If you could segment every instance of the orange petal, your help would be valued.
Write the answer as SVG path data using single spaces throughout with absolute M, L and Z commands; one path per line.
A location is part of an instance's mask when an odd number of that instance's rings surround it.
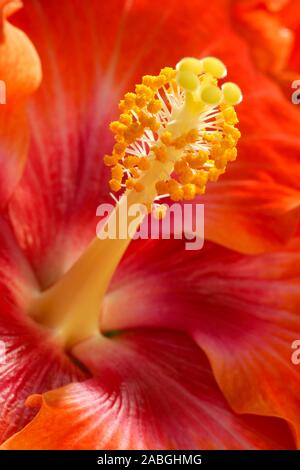
M 87 381 L 67 386 L 40 396 L 33 396 L 27 401 L 27 405 L 41 408 L 31 423 L 4 444 L 3 449 L 201 449 L 256 449 L 291 448 L 293 444 L 288 428 L 281 420 L 266 418 L 235 415 L 229 408 L 216 385 L 207 359 L 193 341 L 181 334 L 154 330 L 128 333 L 116 338 L 84 343 L 74 351 L 99 376 Z
M 300 27 L 299 4 L 298 0 L 246 0 L 242 2 L 236 0 L 234 10 L 234 18 L 241 34 L 248 42 L 252 56 L 258 68 L 262 71 L 278 81 L 282 85 L 284 90 L 289 98 L 291 94 L 291 82 L 298 78 L 300 69 L 299 65 L 299 51 Z
M 242 136 L 238 145 L 238 158 L 220 178 L 217 184 L 211 184 L 201 202 L 205 203 L 205 235 L 209 239 L 245 253 L 256 253 L 277 248 L 295 233 L 295 228 L 299 222 L 300 196 L 300 141 L 299 137 L 300 117 L 298 108 L 287 101 L 277 85 L 251 65 L 251 61 L 245 44 L 240 43 L 235 58 L 239 65 L 233 71 L 233 80 L 240 84 L 244 94 L 244 100 L 238 109 L 239 125 Z M 224 59 L 226 64 L 230 54 L 234 58 L 233 52 L 228 51 Z
M 283 245 L 295 234 L 300 219 L 300 192 L 286 186 L 270 181 L 260 182 L 245 179 L 244 181 L 225 180 L 218 183 L 218 187 L 211 186 L 202 202 L 205 202 L 205 235 L 207 239 L 221 244 L 226 247 L 237 250 L 242 253 L 255 254 L 278 249 Z
M 29 138 L 25 108 L 27 99 L 39 85 L 41 78 L 41 70 L 39 58 L 31 42 L 23 32 L 9 23 L 6 18 L 22 5 L 17 1 L 0 0 L 0 78 L 1 82 L 0 111 L 0 208 L 5 205 L 21 175 L 26 158 Z

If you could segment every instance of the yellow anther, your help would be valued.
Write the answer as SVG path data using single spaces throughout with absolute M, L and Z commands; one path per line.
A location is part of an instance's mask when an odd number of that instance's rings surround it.
M 185 171 L 189 168 L 188 164 L 184 159 L 183 161 L 182 159 L 175 162 L 174 167 L 175 172 L 179 174 L 184 172 Z
M 144 97 L 148 100 L 151 100 L 153 97 L 153 91 L 150 87 L 143 84 L 138 84 L 137 86 L 136 84 L 135 90 L 138 97 Z
M 186 200 L 191 200 L 195 198 L 196 192 L 196 188 L 195 184 L 184 184 L 182 188 L 183 192 L 183 198 Z
M 199 60 L 195 58 L 191 57 L 187 57 L 183 59 L 176 65 L 176 69 L 181 72 L 191 72 L 196 75 L 200 75 L 202 73 L 203 69 L 203 63 Z
M 164 162 L 168 161 L 168 154 L 165 148 L 158 146 L 154 146 L 152 149 L 153 153 L 154 152 L 156 159 L 162 162 Z
M 124 167 L 128 169 L 130 169 L 139 164 L 139 157 L 135 156 L 128 155 L 130 156 L 126 156 L 126 158 L 124 160 Z
M 211 148 L 210 154 L 212 159 L 215 159 L 220 156 L 223 152 L 223 151 L 222 147 L 220 143 L 215 143 Z
M 160 76 L 164 76 L 168 81 L 172 81 L 176 76 L 176 70 L 175 70 L 171 67 L 164 67 L 160 72 Z
M 192 72 L 184 71 L 179 71 L 177 74 L 177 81 L 178 85 L 182 87 L 184 89 L 193 92 L 199 88 L 200 83 L 198 78 L 197 75 Z
M 110 123 L 110 128 L 111 130 L 114 134 L 123 135 L 126 130 L 127 130 L 127 126 L 118 121 L 114 121 Z
M 172 179 L 170 179 L 167 183 L 168 192 L 170 195 L 171 200 L 175 201 L 179 201 L 183 199 L 183 191 L 181 186 L 176 180 Z
M 166 131 L 160 135 L 160 138 L 161 142 L 167 146 L 170 146 L 172 143 L 172 134 L 170 132 Z
M 203 151 L 203 157 L 200 153 L 200 156 L 199 153 L 195 155 L 193 154 L 187 156 L 186 159 L 186 160 L 191 168 L 196 169 L 197 169 L 201 168 L 206 161 L 208 157 L 207 154 L 206 155 Z
M 144 96 L 140 96 L 136 98 L 136 105 L 138 108 L 142 108 L 146 106 L 148 102 L 148 101 Z
M 127 126 L 129 126 L 132 122 L 132 115 L 128 113 L 124 113 L 120 115 L 120 122 Z
M 179 174 L 179 181 L 184 184 L 190 183 L 193 179 L 194 175 L 193 170 L 190 168 L 188 168 Z
M 145 85 L 151 88 L 152 89 L 156 88 L 155 81 L 156 77 L 149 75 L 145 75 L 144 77 L 143 75 L 142 81 L 143 85 Z
M 215 131 L 217 132 L 205 133 L 204 132 L 203 139 L 204 141 L 210 143 L 219 142 L 221 141 L 223 137 L 221 132 L 219 132 Z
M 124 99 L 122 101 L 121 99 L 118 105 L 119 108 L 122 113 L 126 113 L 128 111 L 128 107 L 127 106 Z
M 141 137 L 144 133 L 144 126 L 137 122 L 133 122 L 126 130 L 124 133 L 124 137 L 127 141 L 128 143 L 132 143 L 137 139 Z
M 118 164 L 113 167 L 112 167 L 111 171 L 112 179 L 115 179 L 121 181 L 123 176 L 123 167 L 122 165 L 118 163 Z
M 232 148 L 225 150 L 225 154 L 228 161 L 235 161 L 237 157 L 237 150 L 235 146 L 234 148 Z
M 209 105 L 214 105 L 214 106 L 220 103 L 222 99 L 222 92 L 220 88 L 214 85 L 206 85 L 201 91 L 201 98 L 203 102 Z
M 216 58 L 212 57 L 209 57 L 202 59 L 202 63 L 204 72 L 211 74 L 214 77 L 219 79 L 223 78 L 227 75 L 227 71 L 226 67 L 222 61 Z
M 149 114 L 144 111 L 139 111 L 138 113 L 138 117 L 139 121 L 142 126 L 147 127 L 150 119 Z
M 203 164 L 207 161 L 209 157 L 209 153 L 208 152 L 203 150 L 199 150 L 197 154 L 197 159 L 199 160 L 199 164 L 201 162 Z
M 158 76 L 154 77 L 153 86 L 157 89 L 165 85 L 167 82 L 168 81 L 166 76 L 161 74 Z
M 149 129 L 153 132 L 157 132 L 160 128 L 160 123 L 154 118 L 156 117 L 150 117 L 148 123 L 148 125 Z
M 168 183 L 165 181 L 158 181 L 155 186 L 158 195 L 163 195 L 168 193 Z
M 183 191 L 181 187 L 180 186 L 177 190 L 170 193 L 170 199 L 175 202 L 177 202 L 183 200 L 184 194 L 183 196 Z
M 135 93 L 129 92 L 125 94 L 124 99 L 125 105 L 129 108 L 133 107 L 134 106 L 136 101 L 136 97 Z
M 167 187 L 169 191 L 173 191 L 171 192 L 178 190 L 180 188 L 180 184 L 174 179 L 173 178 L 169 179 L 166 183 L 167 183 Z
M 150 101 L 147 107 L 147 109 L 150 113 L 155 114 L 161 110 L 162 109 L 162 105 L 161 101 L 157 99 L 154 99 Z
M 218 155 L 215 159 L 215 167 L 218 169 L 225 169 L 227 164 L 228 160 L 225 153 Z
M 127 147 L 127 143 L 123 142 L 118 142 L 114 145 L 113 152 L 113 153 L 118 155 L 123 156 L 123 154 L 125 151 Z
M 218 181 L 220 175 L 224 173 L 224 170 L 215 168 L 211 168 L 209 172 L 209 181 L 215 182 Z
M 109 185 L 111 189 L 111 190 L 116 192 L 120 190 L 121 189 L 121 185 L 120 181 L 119 181 L 116 179 L 112 179 L 109 181 Z
M 225 103 L 231 105 L 235 105 L 239 104 L 242 100 L 242 93 L 240 89 L 237 84 L 230 82 L 228 82 L 224 84 L 223 83 L 222 88 Z
M 141 157 L 138 162 L 138 166 L 140 170 L 145 171 L 149 169 L 151 164 L 150 163 L 149 159 L 146 157 Z
M 237 117 L 237 115 L 233 107 L 234 106 L 227 106 L 223 109 L 222 114 L 223 118 L 225 122 L 231 125 L 234 125 L 238 123 L 239 121 Z
M 223 142 L 223 143 L 224 148 L 234 148 L 236 147 L 238 138 L 236 138 L 231 135 L 227 134 L 224 139 Z
M 235 127 L 226 123 L 224 123 L 224 133 L 229 136 L 230 136 L 237 141 L 240 138 L 241 134 L 239 130 Z
M 116 142 L 119 143 L 125 143 L 124 135 L 120 134 L 121 135 L 115 134 L 114 137 Z
M 187 133 L 185 133 L 175 139 L 171 142 L 171 145 L 178 149 L 180 149 L 184 147 L 189 144 L 195 143 L 198 139 L 199 138 L 199 134 L 197 130 L 196 129 L 192 129 Z
M 194 176 L 193 180 L 192 180 L 195 185 L 199 187 L 201 187 L 205 186 L 208 180 L 208 172 L 204 170 L 198 170 Z
M 154 132 L 159 129 L 160 125 L 159 124 L 154 116 L 150 115 L 145 111 L 139 111 L 138 114 L 139 121 L 142 127 L 144 132 L 144 128 L 148 128 L 152 130 Z
M 113 166 L 117 164 L 118 162 L 118 156 L 106 155 L 104 157 L 104 164 L 107 166 Z
M 196 195 L 203 195 L 205 193 L 206 187 L 207 186 L 196 186 Z

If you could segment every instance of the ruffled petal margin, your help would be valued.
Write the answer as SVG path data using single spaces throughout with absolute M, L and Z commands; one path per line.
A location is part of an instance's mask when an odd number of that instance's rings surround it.
M 284 423 L 277 419 L 235 415 L 227 405 L 214 380 L 208 361 L 198 347 L 186 335 L 152 330 L 127 333 L 113 339 L 106 339 L 83 344 L 73 351 L 99 376 L 81 383 L 69 385 L 41 396 L 34 395 L 27 400 L 28 406 L 41 408 L 30 424 L 3 444 L 2 449 L 201 449 L 254 449 L 291 448 L 292 444 L 287 428 Z

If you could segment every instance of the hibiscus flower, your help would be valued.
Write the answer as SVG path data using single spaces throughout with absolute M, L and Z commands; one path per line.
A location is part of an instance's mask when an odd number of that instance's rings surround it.
M 36 47 L 43 67 L 42 85 L 31 99 L 27 116 L 24 107 L 40 81 L 39 59 L 27 37 L 14 27 L 12 40 L 7 33 L 13 27 L 5 20 L 12 3 L 4 2 L 1 43 L 6 59 L 1 54 L 0 71 L 8 85 L 14 82 L 21 101 L 11 100 L 12 112 L 22 112 L 22 121 L 2 130 L 6 144 L 0 154 L 14 178 L 6 177 L 7 168 L 1 167 L 1 177 L 6 183 L 0 222 L 1 319 L 0 330 L 6 349 L 6 362 L 1 367 L 1 440 L 5 449 L 92 449 L 163 448 L 248 449 L 295 448 L 299 442 L 298 376 L 290 360 L 290 343 L 299 335 L 298 298 L 298 240 L 292 238 L 299 221 L 298 112 L 288 103 L 276 85 L 256 68 L 246 42 L 232 27 L 231 2 L 192 1 L 185 5 L 169 0 L 162 13 L 158 2 L 136 1 L 97 2 L 31 0 L 15 17 L 15 23 L 28 34 Z M 238 158 L 216 184 L 212 183 L 197 201 L 206 201 L 206 243 L 199 253 L 184 251 L 182 242 L 174 240 L 132 241 L 119 266 L 113 250 L 103 250 L 98 258 L 85 256 L 95 235 L 97 205 L 109 200 L 109 172 L 100 156 L 111 153 L 113 143 L 108 124 L 118 116 L 117 105 L 122 95 L 148 74 L 158 74 L 162 66 L 174 66 L 184 56 L 206 57 L 214 55 L 226 62 L 232 79 L 244 90 L 244 101 L 238 109 L 242 136 Z M 74 340 L 73 329 L 81 331 L 74 319 L 69 330 L 55 328 L 56 321 L 63 318 L 74 296 L 83 336 Z M 52 304 L 46 294 L 61 283 L 83 259 L 76 285 L 67 283 Z M 101 312 L 99 327 L 83 321 L 92 312 Z M 10 81 L 8 64 L 13 64 L 20 82 Z M 27 153 L 26 115 L 30 125 L 31 143 Z M 104 281 L 110 268 L 115 274 L 108 287 Z M 91 275 L 99 272 L 99 284 Z

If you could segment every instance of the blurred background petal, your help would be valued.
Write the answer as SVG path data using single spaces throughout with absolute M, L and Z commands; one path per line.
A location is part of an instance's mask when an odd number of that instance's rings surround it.
M 0 0 L 0 116 L 0 210 L 4 207 L 20 178 L 26 161 L 29 138 L 26 111 L 26 104 L 29 97 L 37 88 L 41 79 L 41 68 L 39 59 L 33 45 L 27 36 L 19 29 L 11 25 L 6 19 L 23 5 L 20 1 Z

